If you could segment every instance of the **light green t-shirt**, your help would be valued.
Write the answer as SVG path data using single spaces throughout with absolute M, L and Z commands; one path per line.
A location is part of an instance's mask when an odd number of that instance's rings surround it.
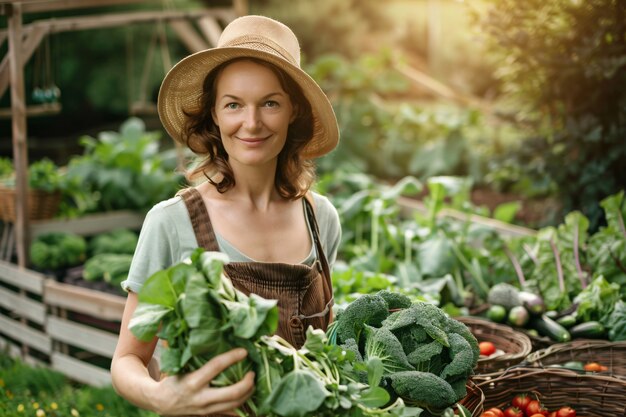
M 167 268 L 188 258 L 198 245 L 186 205 L 179 195 L 155 205 L 146 215 L 141 231 L 130 269 L 128 279 L 122 282 L 122 288 L 128 291 L 138 292 L 147 278 L 157 271 Z M 334 263 L 341 238 L 341 229 L 337 210 L 327 198 L 317 193 L 312 193 L 315 205 L 315 214 L 320 231 L 320 243 L 331 267 Z M 231 261 L 242 262 L 256 262 L 240 252 L 227 241 L 220 236 L 215 234 L 221 251 L 227 254 Z M 317 254 L 314 245 L 307 259 L 302 260 L 303 264 L 312 265 L 317 258 Z M 306 218 L 303 198 L 303 214 Z M 307 219 L 310 234 L 312 228 Z

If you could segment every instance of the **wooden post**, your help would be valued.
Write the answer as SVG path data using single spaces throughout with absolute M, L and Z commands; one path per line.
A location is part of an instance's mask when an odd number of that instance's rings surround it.
M 440 66 L 441 28 L 440 0 L 428 0 L 428 18 L 427 22 L 428 32 L 428 63 L 431 73 L 435 75 L 435 78 L 438 78 L 440 74 Z
M 10 60 L 10 73 L 13 145 L 14 164 L 16 176 L 15 186 L 16 192 L 16 221 L 14 230 L 16 239 L 18 262 L 19 267 L 25 267 L 29 263 L 26 249 L 29 243 L 28 232 L 29 228 L 28 207 L 28 161 L 26 111 L 22 52 L 22 4 L 13 2 L 9 6 L 8 21 L 8 45 Z
M 233 0 L 233 7 L 236 15 L 239 16 L 247 15 L 248 13 L 248 4 L 247 0 Z

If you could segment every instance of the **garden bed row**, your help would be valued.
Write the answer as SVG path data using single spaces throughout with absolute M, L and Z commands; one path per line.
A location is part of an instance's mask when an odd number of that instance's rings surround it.
M 57 278 L 26 268 L 21 268 L 10 262 L 0 261 L 0 347 L 6 350 L 13 356 L 19 356 L 28 363 L 43 364 L 61 372 L 70 378 L 89 385 L 101 386 L 110 384 L 110 361 L 114 352 L 125 302 L 122 296 L 61 282 Z M 33 238 L 41 234 L 58 231 L 70 232 L 86 236 L 94 235 L 120 227 L 140 228 L 144 217 L 134 212 L 119 211 L 92 215 L 70 220 L 50 220 L 33 222 L 30 233 Z

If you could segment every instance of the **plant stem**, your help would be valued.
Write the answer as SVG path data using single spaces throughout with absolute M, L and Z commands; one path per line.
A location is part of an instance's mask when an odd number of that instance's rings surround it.
M 489 292 L 489 288 L 484 281 L 479 271 L 475 271 L 473 265 L 471 265 L 456 245 L 456 243 L 449 239 L 452 249 L 455 254 L 461 263 L 474 279 L 474 281 L 482 292 L 484 297 Z
M 411 245 L 413 237 L 414 237 L 414 233 L 411 229 L 407 229 L 404 234 L 405 246 L 405 263 L 409 264 L 411 260 L 412 250 Z
M 539 262 L 535 254 L 533 253 L 532 248 L 530 248 L 525 242 L 522 246 L 524 250 L 528 255 L 536 266 L 540 265 L 539 264 Z
M 382 202 L 379 200 L 374 200 L 373 205 L 371 219 L 371 245 L 370 247 L 373 254 L 376 254 L 378 250 L 379 221 L 381 209 Z
M 574 227 L 574 244 L 573 249 L 574 255 L 575 265 L 579 279 L 580 280 L 582 289 L 586 289 L 587 285 L 585 281 L 585 276 L 580 264 L 579 247 L 579 231 L 578 227 Z
M 520 263 L 504 242 L 503 243 L 503 249 L 505 253 L 511 262 L 513 266 L 519 281 L 521 287 L 524 288 L 526 284 L 526 282 Z
M 565 293 L 565 286 L 563 272 L 560 257 L 559 252 L 555 244 L 553 239 L 551 238 L 549 242 L 553 252 L 555 259 L 556 263 L 557 275 L 558 279 L 559 287 L 562 293 Z

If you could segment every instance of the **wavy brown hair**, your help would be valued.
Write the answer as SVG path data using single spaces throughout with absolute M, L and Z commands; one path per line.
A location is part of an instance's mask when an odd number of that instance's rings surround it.
M 228 161 L 229 157 L 223 145 L 219 128 L 212 119 L 212 110 L 215 106 L 217 90 L 217 80 L 224 68 L 236 61 L 249 60 L 269 68 L 277 77 L 283 89 L 288 95 L 296 112 L 294 120 L 289 126 L 285 145 L 279 154 L 275 179 L 275 186 L 281 196 L 288 199 L 296 199 L 303 196 L 309 189 L 315 178 L 315 167 L 313 161 L 302 157 L 302 152 L 313 136 L 313 123 L 312 110 L 299 85 L 281 69 L 265 61 L 252 58 L 238 58 L 219 65 L 205 77 L 202 94 L 199 98 L 199 107 L 194 111 L 183 110 L 187 118 L 182 134 L 183 139 L 189 148 L 196 154 L 204 157 L 200 163 L 186 174 L 189 179 L 203 175 L 222 194 L 235 186 L 234 174 Z M 222 179 L 216 183 L 210 176 L 214 173 L 221 173 Z

